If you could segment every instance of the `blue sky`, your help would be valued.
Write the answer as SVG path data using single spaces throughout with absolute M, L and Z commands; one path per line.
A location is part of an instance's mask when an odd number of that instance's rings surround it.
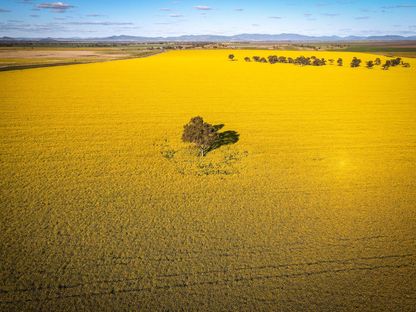
M 200 1 L 189 0 L 119 1 L 103 1 L 95 0 L 87 1 L 71 0 L 63 1 L 11 0 L 0 0 L 0 36 L 27 37 L 97 37 L 113 35 L 168 36 L 190 34 L 209 34 L 228 35 L 244 33 L 295 33 L 309 35 L 378 35 L 385 34 L 416 35 L 416 0 L 407 1 L 369 0 L 354 1 L 350 0 L 327 1 L 323 0 L 309 1 L 304 0 L 288 1 L 259 0 L 255 1 L 214 0 Z

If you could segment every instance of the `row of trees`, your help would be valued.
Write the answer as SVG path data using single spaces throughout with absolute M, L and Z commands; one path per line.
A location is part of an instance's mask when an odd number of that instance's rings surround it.
M 385 64 L 382 65 L 383 70 L 388 70 L 389 67 L 393 67 L 401 65 L 406 68 L 409 68 L 410 66 L 410 64 L 406 62 L 403 62 L 401 58 L 394 58 L 396 59 L 386 60 Z
M 321 66 L 326 65 L 327 61 L 323 58 L 320 59 L 314 56 L 310 57 L 306 57 L 302 56 L 295 58 L 280 56 L 272 55 L 267 57 L 268 58 L 257 56 L 253 56 L 251 60 L 248 56 L 243 59 L 247 62 L 251 62 L 251 61 L 263 63 L 268 63 L 272 64 L 281 63 L 287 63 L 305 66 L 308 65 L 317 66 Z M 328 60 L 332 64 L 334 60 Z
M 322 66 L 327 65 L 328 61 L 332 66 L 336 60 L 332 59 L 318 58 L 314 56 L 309 57 L 301 56 L 294 58 L 282 56 L 271 55 L 266 58 L 258 56 L 248 57 L 244 57 L 245 62 L 249 62 L 254 61 L 254 62 L 275 64 L 278 63 L 289 63 L 297 65 L 306 66 Z M 385 64 L 382 65 L 382 69 L 386 71 L 390 67 L 401 65 L 406 68 L 410 67 L 410 63 L 404 63 L 401 58 L 394 58 L 396 59 L 386 60 Z M 381 59 L 377 57 L 374 61 L 370 60 L 365 63 L 367 68 L 371 69 L 375 66 L 381 66 Z M 360 67 L 362 60 L 354 56 L 350 64 L 352 68 Z M 336 62 L 338 66 L 343 66 L 343 58 L 338 58 Z M 231 53 L 228 58 L 233 61 L 235 60 L 235 56 Z
M 375 66 L 379 66 L 381 65 L 382 70 L 388 70 L 390 66 L 391 67 L 399 66 L 400 65 L 407 68 L 410 67 L 410 63 L 405 62 L 404 63 L 400 57 L 392 59 L 384 61 L 386 62 L 382 66 L 381 63 L 381 59 L 376 57 L 375 61 L 370 60 L 366 62 L 366 67 L 370 69 L 374 67 Z M 352 67 L 358 67 L 361 61 L 355 58 L 354 58 L 351 64 L 351 68 Z M 358 64 L 358 65 L 354 66 L 353 65 L 353 63 Z

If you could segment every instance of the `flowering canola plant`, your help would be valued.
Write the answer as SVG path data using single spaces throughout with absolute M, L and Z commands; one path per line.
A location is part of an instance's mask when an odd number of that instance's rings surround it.
M 411 273 L 416 262 L 414 246 L 416 217 L 415 211 L 416 61 L 408 58 L 411 68 L 395 67 L 383 72 L 379 66 L 350 68 L 349 63 L 354 56 L 366 61 L 376 59 L 377 55 L 341 52 L 222 50 L 190 50 L 168 52 L 147 58 L 6 72 L 0 72 L 0 174 L 1 276 L 0 309 L 23 310 L 41 303 L 42 309 L 73 308 L 81 303 L 86 309 L 145 310 L 193 308 L 212 310 L 294 309 L 307 310 L 315 304 L 336 307 L 348 303 L 374 310 L 395 310 L 398 297 L 403 310 L 415 306 L 415 297 L 398 295 L 416 289 Z M 201 158 L 181 138 L 183 126 L 192 116 L 201 116 L 211 124 L 225 124 L 224 130 L 238 131 L 239 142 L 219 147 Z M 344 66 L 328 65 L 319 67 L 245 62 L 243 57 L 266 56 L 274 54 L 293 58 L 303 55 L 336 60 L 343 57 Z M 347 291 L 358 280 L 366 281 Z M 234 61 L 227 59 L 232 52 Z

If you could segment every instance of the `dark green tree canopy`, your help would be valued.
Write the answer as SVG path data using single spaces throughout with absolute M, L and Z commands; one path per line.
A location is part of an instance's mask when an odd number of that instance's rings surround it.
M 356 57 L 355 56 L 351 62 L 350 66 L 354 68 L 355 67 L 359 67 L 362 61 Z
M 207 152 L 211 149 L 218 140 L 219 139 L 218 128 L 208 123 L 204 122 L 203 118 L 199 116 L 192 118 L 189 123 L 184 126 L 184 130 L 182 136 L 182 141 L 193 143 L 199 148 L 201 156 L 205 156 Z

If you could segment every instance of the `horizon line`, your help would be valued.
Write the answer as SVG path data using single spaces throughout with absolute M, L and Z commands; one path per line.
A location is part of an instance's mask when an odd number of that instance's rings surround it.
M 341 39 L 351 37 L 367 38 L 372 37 L 396 37 L 409 38 L 416 37 L 416 34 L 412 35 L 394 34 L 361 35 L 354 34 L 346 35 L 309 35 L 298 33 L 238 33 L 230 35 L 216 34 L 208 33 L 206 34 L 195 34 L 161 35 L 147 36 L 149 35 L 138 35 L 116 34 L 105 36 L 90 37 L 76 36 L 63 37 L 59 36 L 45 36 L 33 37 L 21 36 L 23 37 L 14 36 L 0 35 L 0 38 L 23 39 L 75 39 L 73 38 L 82 39 L 106 38 L 117 37 L 138 37 L 151 39 L 154 38 L 167 38 L 190 37 L 200 37 L 204 36 L 219 37 L 228 37 L 228 38 L 245 35 L 258 36 L 280 36 L 287 35 L 307 37 L 313 38 L 328 37 L 336 37 Z

